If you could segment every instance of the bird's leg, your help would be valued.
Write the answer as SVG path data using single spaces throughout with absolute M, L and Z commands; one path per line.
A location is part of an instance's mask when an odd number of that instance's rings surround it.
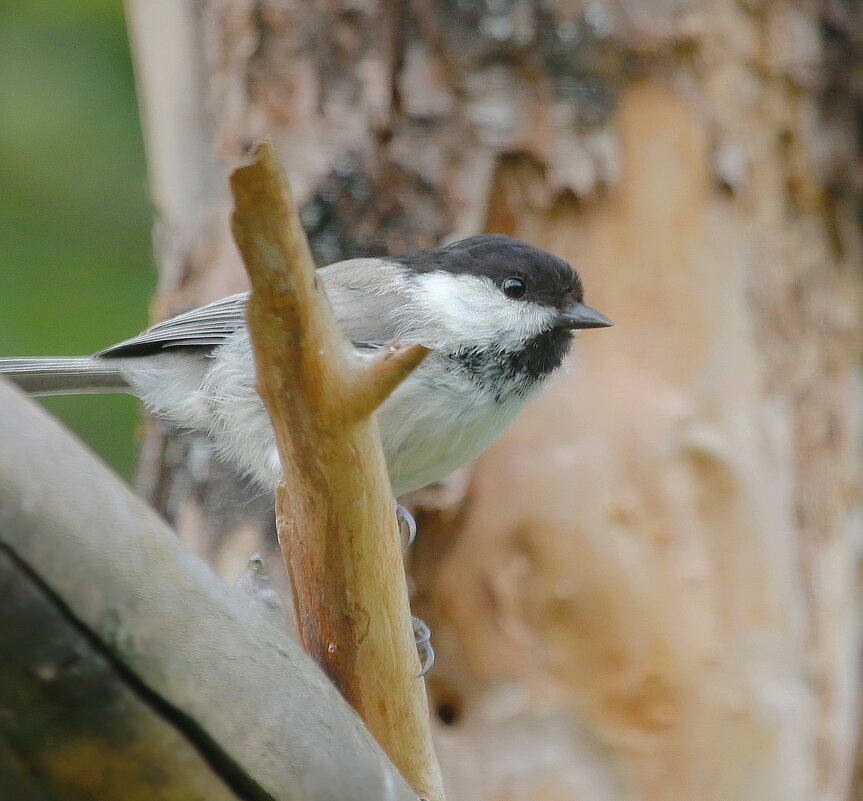
M 424 621 L 417 617 L 412 615 L 412 623 L 416 645 L 420 659 L 421 667 L 420 678 L 426 675 L 431 669 L 435 661 L 435 654 L 432 646 L 430 642 L 431 635 L 431 631 L 429 627 Z
M 417 529 L 415 520 L 409 511 L 397 501 L 395 502 L 399 531 L 402 539 L 406 541 L 405 549 L 411 546 L 416 536 Z
M 431 631 L 428 625 L 418 617 L 412 615 L 412 625 L 417 649 L 421 666 L 420 678 L 426 675 L 433 666 L 435 659 L 435 653 L 430 642 L 431 636 Z M 405 543 L 405 550 L 411 545 L 416 537 L 417 529 L 415 520 L 411 514 L 406 508 L 396 501 L 396 513 L 400 535 Z

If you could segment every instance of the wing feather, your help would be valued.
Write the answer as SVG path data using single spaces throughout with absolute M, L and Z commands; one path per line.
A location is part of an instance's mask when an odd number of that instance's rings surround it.
M 223 343 L 243 325 L 248 293 L 241 293 L 224 298 L 157 323 L 140 334 L 94 354 L 99 357 L 109 357 L 149 355 L 168 348 L 190 348 L 213 347 Z
M 319 269 L 317 273 L 323 282 L 340 326 L 345 334 L 358 348 L 373 349 L 399 338 L 399 312 L 405 301 L 403 280 L 393 264 L 384 260 L 368 258 L 345 261 Z M 153 325 L 138 335 L 98 352 L 95 356 L 106 358 L 150 355 L 163 350 L 178 348 L 213 348 L 224 343 L 245 324 L 245 309 L 249 293 L 239 293 L 191 310 Z M 380 271 L 391 271 L 384 281 Z

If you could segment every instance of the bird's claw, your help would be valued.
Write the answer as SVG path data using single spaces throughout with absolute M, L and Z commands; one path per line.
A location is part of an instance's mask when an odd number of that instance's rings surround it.
M 421 668 L 419 678 L 423 677 L 430 671 L 434 664 L 435 660 L 435 652 L 430 642 L 431 636 L 431 631 L 428 625 L 422 620 L 416 616 L 412 616 L 412 623 L 415 641 L 420 660 Z
M 415 520 L 411 513 L 406 508 L 396 501 L 396 513 L 400 535 L 406 542 L 405 549 L 411 546 L 416 537 L 417 529 Z
M 430 642 L 431 636 L 431 631 L 428 625 L 421 619 L 412 615 L 412 625 L 416 647 L 419 655 L 421 670 L 418 678 L 424 677 L 431 669 L 435 661 L 435 652 Z M 396 513 L 400 534 L 406 543 L 405 548 L 409 547 L 415 539 L 417 530 L 414 518 L 406 508 L 396 501 Z

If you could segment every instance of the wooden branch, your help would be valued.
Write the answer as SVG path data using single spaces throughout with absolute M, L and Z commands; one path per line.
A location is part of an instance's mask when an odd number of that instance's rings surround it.
M 412 631 L 406 585 L 390 487 L 373 411 L 427 354 L 426 348 L 392 346 L 373 358 L 359 354 L 341 333 L 319 281 L 292 198 L 271 144 L 264 142 L 256 148 L 250 164 L 237 170 L 230 180 L 236 204 L 232 227 L 253 287 L 247 314 L 257 368 L 258 389 L 267 406 L 276 435 L 285 478 L 276 491 L 279 538 L 293 585 L 299 630 L 304 645 L 363 718 L 376 738 L 419 795 L 438 801 L 444 796 L 430 733 L 427 701 Z
M 224 585 L 125 485 L 41 409 L 0 380 L 0 654 L 0 796 L 21 801 L 107 801 L 161 798 L 218 801 L 294 801 L 344 799 L 415 801 L 415 795 L 332 684 L 294 642 Z

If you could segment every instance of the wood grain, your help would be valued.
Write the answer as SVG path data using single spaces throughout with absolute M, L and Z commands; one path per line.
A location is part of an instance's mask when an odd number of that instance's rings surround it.
M 284 476 L 276 492 L 278 535 L 292 582 L 300 640 L 368 725 L 375 737 L 416 791 L 425 798 L 443 799 L 441 780 L 431 740 L 425 689 L 412 633 L 409 604 L 390 487 L 373 411 L 428 353 L 422 346 L 392 346 L 374 357 L 360 355 L 339 331 L 329 303 L 314 273 L 314 266 L 291 195 L 270 142 L 257 145 L 249 164 L 236 170 L 230 179 L 236 205 L 231 225 L 253 287 L 246 313 L 257 367 L 257 388 L 266 403 L 276 435 Z

